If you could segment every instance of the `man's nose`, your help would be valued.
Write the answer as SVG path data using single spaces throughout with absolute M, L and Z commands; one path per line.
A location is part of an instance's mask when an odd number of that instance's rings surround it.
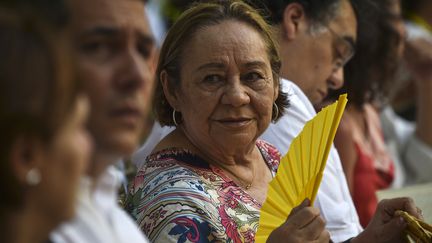
M 119 60 L 119 68 L 118 77 L 115 78 L 117 87 L 123 90 L 128 91 L 136 89 L 143 86 L 152 81 L 153 74 L 153 70 L 150 62 L 146 62 L 140 55 L 140 54 L 133 51 L 127 51 L 124 55 L 124 57 Z
M 328 87 L 333 90 L 335 90 L 339 89 L 343 86 L 344 82 L 344 72 L 343 67 L 341 67 L 337 69 L 333 71 L 333 72 L 328 80 Z

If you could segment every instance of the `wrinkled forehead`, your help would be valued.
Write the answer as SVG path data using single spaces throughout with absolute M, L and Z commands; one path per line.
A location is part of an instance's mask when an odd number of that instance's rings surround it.
M 80 32 L 87 31 L 97 28 L 106 28 L 115 29 L 121 31 L 137 31 L 147 35 L 152 35 L 147 17 L 145 13 L 143 0 L 68 0 L 70 11 L 72 27 L 72 30 Z
M 186 60 L 197 64 L 209 62 L 224 62 L 228 63 L 230 59 L 235 59 L 240 62 L 246 62 L 259 61 L 269 63 L 269 57 L 267 51 L 267 45 L 261 34 L 253 27 L 246 23 L 234 20 L 227 20 L 220 23 L 204 27 L 196 31 L 183 49 L 183 61 Z M 193 59 L 189 58 L 194 55 Z

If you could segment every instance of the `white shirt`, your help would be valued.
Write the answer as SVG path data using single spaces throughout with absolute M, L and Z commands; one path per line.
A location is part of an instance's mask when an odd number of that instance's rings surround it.
M 131 218 L 123 209 L 119 207 L 118 202 L 117 193 L 123 177 L 122 173 L 112 165 L 106 171 L 99 180 L 94 191 L 89 190 L 92 185 L 89 178 L 83 178 L 82 183 L 77 210 L 77 214 L 75 218 L 69 222 L 63 224 L 51 234 L 51 240 L 55 243 L 148 243 L 148 241 L 136 224 Z
M 330 232 L 333 242 L 342 242 L 350 238 L 357 236 L 362 230 L 348 187 L 339 156 L 336 150 L 333 146 L 330 152 L 328 161 L 324 173 L 323 179 L 314 205 L 321 210 L 321 214 L 326 221 L 326 229 Z M 261 138 L 276 146 L 282 155 L 286 154 L 290 145 L 293 140 L 301 131 L 306 123 L 316 115 L 316 113 L 311 103 L 299 87 L 290 81 L 282 79 L 282 90 L 287 93 L 290 101 L 290 106 L 286 111 L 285 115 L 275 124 L 272 123 Z M 171 132 L 173 128 L 161 128 L 159 124 L 155 124 L 151 133 L 150 138 L 135 154 L 131 159 L 138 167 L 142 164 L 158 142 L 165 136 Z
M 326 221 L 326 229 L 330 232 L 331 238 L 334 242 L 342 242 L 350 238 L 357 236 L 362 230 L 348 187 L 339 156 L 334 146 L 332 146 L 322 180 L 314 206 L 320 209 L 321 214 Z M 290 81 L 282 79 L 282 90 L 288 94 L 288 98 L 290 102 L 290 106 L 276 124 L 272 123 L 261 137 L 264 140 L 276 146 L 283 156 L 286 154 L 293 140 L 302 130 L 307 121 L 311 120 L 316 114 L 313 105 L 302 91 L 297 85 Z
M 153 150 L 160 141 L 167 135 L 172 132 L 175 128 L 176 127 L 172 127 L 166 126 L 162 127 L 157 121 L 155 121 L 150 134 L 149 135 L 146 139 L 145 143 L 131 156 L 131 160 L 133 163 L 138 169 L 141 168 L 145 161 L 148 155 L 150 155 Z

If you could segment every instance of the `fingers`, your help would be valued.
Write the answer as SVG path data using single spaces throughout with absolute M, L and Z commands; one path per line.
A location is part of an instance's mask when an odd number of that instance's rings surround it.
M 421 219 L 423 218 L 422 213 L 422 211 L 416 206 L 414 202 L 411 198 L 407 198 L 406 203 L 405 201 L 404 208 L 402 210 L 415 217 L 419 219 Z
M 310 204 L 310 200 L 306 199 L 300 205 L 293 209 L 286 222 L 278 228 L 273 231 L 270 235 L 267 242 L 324 242 L 329 243 L 329 233 L 325 229 L 325 222 L 320 216 L 320 211 L 317 209 L 309 206 Z
M 405 220 L 401 217 L 393 217 L 388 223 L 384 224 L 380 227 L 378 227 L 375 231 L 375 236 L 377 241 L 382 242 L 392 242 L 392 240 L 397 239 L 403 238 L 404 232 L 403 234 L 403 230 L 407 227 L 407 224 Z
M 300 211 L 304 208 L 310 206 L 310 201 L 307 197 L 306 199 L 304 199 L 302 203 L 298 206 L 294 208 L 293 209 L 288 217 L 288 219 L 299 212 Z
M 417 218 L 422 218 L 421 213 L 421 211 L 418 211 L 413 200 L 407 197 L 403 197 L 401 198 L 387 199 L 383 200 L 378 204 L 377 213 L 381 216 L 381 220 L 384 222 L 388 222 L 392 219 L 394 215 L 396 210 L 400 210 L 404 211 Z
M 374 217 L 370 223 L 367 227 L 362 235 L 363 241 L 378 242 L 405 242 L 404 234 L 404 230 L 408 228 L 408 223 L 401 215 L 401 213 L 407 213 L 417 218 L 421 218 L 421 211 L 415 205 L 412 199 L 407 197 L 398 198 L 383 200 L 378 204 L 377 210 Z M 395 212 L 399 210 L 404 212 Z
M 423 220 L 424 220 L 423 214 L 422 210 L 418 207 L 416 207 L 416 211 L 418 216 L 417 217 L 418 219 Z
M 319 216 L 317 216 L 307 225 L 302 228 L 301 229 L 300 231 L 302 235 L 306 236 L 304 237 L 309 237 L 309 239 L 319 239 L 323 233 L 323 232 L 327 232 L 328 233 L 325 229 L 325 222 L 323 218 Z
M 297 207 L 293 211 L 286 223 L 286 227 L 291 227 L 296 230 L 299 236 L 304 239 L 310 240 L 314 240 L 319 239 L 325 230 L 325 221 L 320 216 L 320 211 L 316 208 L 308 206 L 310 202 L 307 198 Z
M 321 234 L 318 239 L 312 241 L 312 243 L 329 243 L 330 241 L 330 235 L 328 231 L 327 230 L 323 230 Z
M 317 208 L 309 207 L 305 207 L 300 210 L 293 215 L 287 220 L 286 224 L 291 225 L 298 229 L 300 229 L 304 228 L 313 222 L 316 218 L 320 216 L 320 212 Z

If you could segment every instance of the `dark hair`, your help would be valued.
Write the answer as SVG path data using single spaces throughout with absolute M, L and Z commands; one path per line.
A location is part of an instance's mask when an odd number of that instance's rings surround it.
M 19 10 L 21 14 L 30 15 L 36 14 L 44 19 L 48 23 L 52 26 L 56 28 L 61 28 L 65 26 L 68 22 L 69 16 L 66 6 L 65 0 L 5 0 L 1 0 L 1 5 L 3 9 Z
M 8 160 L 10 149 L 16 138 L 20 136 L 33 137 L 47 144 L 51 141 L 54 135 L 67 118 L 78 93 L 78 85 L 72 75 L 71 56 L 68 50 L 69 46 L 65 35 L 52 26 L 43 21 L 36 15 L 28 15 L 16 10 L 0 8 L 0 52 L 2 57 L 0 61 L 0 186 L 1 199 L 0 203 L 7 206 L 18 207 L 22 201 L 22 189 L 11 171 L 10 164 Z
M 231 0 L 225 1 L 217 1 L 210 3 L 199 3 L 183 13 L 182 15 L 172 27 L 169 31 L 164 42 L 160 53 L 160 57 L 156 73 L 156 81 L 157 85 L 153 102 L 153 106 L 156 113 L 156 117 L 162 125 L 174 125 L 172 117 L 173 109 L 168 102 L 165 96 L 160 79 L 160 74 L 165 70 L 169 77 L 169 86 L 172 92 L 180 83 L 180 71 L 183 51 L 187 43 L 194 35 L 201 28 L 218 24 L 225 20 L 237 20 L 248 24 L 258 31 L 266 43 L 275 85 L 279 85 L 279 94 L 275 102 L 278 107 L 279 111 L 278 115 L 275 120 L 282 116 L 286 107 L 288 106 L 288 99 L 286 94 L 282 92 L 280 85 L 279 74 L 281 64 L 276 46 L 269 26 L 256 10 L 241 1 Z
M 293 3 L 297 3 L 303 6 L 307 17 L 308 17 L 313 25 L 325 25 L 335 17 L 339 8 L 341 0 L 249 0 L 247 1 L 257 8 L 266 10 L 269 12 L 267 17 L 269 22 L 273 24 L 280 24 L 283 20 L 283 14 L 286 6 Z
M 429 0 L 403 0 L 401 1 L 402 7 L 404 14 L 411 14 L 418 11 L 420 6 L 421 6 L 426 2 L 431 1 Z
M 373 102 L 387 96 L 395 76 L 399 61 L 398 55 L 396 50 L 402 40 L 399 34 L 392 25 L 392 21 L 400 17 L 391 12 L 390 6 L 393 2 L 399 0 L 358 0 L 358 12 L 359 16 L 358 27 L 358 35 L 356 47 L 356 55 L 347 64 L 344 70 L 345 80 L 344 86 L 340 90 L 332 92 L 331 97 L 334 98 L 343 93 L 348 93 L 350 103 L 360 108 L 366 103 Z

